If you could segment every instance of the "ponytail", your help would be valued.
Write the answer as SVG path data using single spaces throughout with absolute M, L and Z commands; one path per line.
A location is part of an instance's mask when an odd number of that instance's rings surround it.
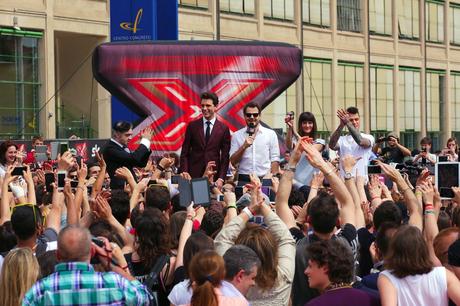
M 218 301 L 217 296 L 214 291 L 214 287 L 210 280 L 206 280 L 205 282 L 199 285 L 197 284 L 194 289 L 191 301 L 191 305 L 194 306 L 218 306 Z

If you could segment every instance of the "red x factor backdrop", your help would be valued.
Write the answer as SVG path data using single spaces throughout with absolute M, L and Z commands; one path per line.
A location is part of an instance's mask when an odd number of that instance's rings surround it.
M 181 147 L 187 122 L 201 117 L 199 96 L 203 92 L 208 91 L 215 92 L 219 98 L 217 113 L 218 119 L 226 123 L 233 132 L 243 127 L 245 123 L 242 112 L 244 105 L 252 101 L 260 105 L 262 109 L 270 103 L 296 80 L 300 74 L 302 65 L 301 50 L 294 46 L 281 43 L 259 42 L 185 41 L 165 41 L 161 42 L 147 42 L 106 43 L 96 47 L 93 56 L 93 74 L 98 82 L 142 118 L 135 126 L 133 139 L 130 145 L 134 148 L 142 130 L 150 126 L 156 131 L 152 143 L 152 149 L 158 151 L 177 151 Z

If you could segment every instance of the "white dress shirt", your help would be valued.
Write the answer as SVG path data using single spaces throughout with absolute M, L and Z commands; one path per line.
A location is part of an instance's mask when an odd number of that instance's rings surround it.
M 205 136 L 206 134 L 206 130 L 207 126 L 206 122 L 209 121 L 211 122 L 210 127 L 210 135 L 212 132 L 212 130 L 214 126 L 216 120 L 216 116 L 215 116 L 210 120 L 208 120 L 203 117 L 202 120 L 203 118 L 203 131 Z
M 259 125 L 253 144 L 245 150 L 239 164 L 238 169 L 238 174 L 250 174 L 254 173 L 258 176 L 264 176 L 271 171 L 271 162 L 280 162 L 280 152 L 276 133 L 272 130 Z M 244 144 L 245 140 L 248 136 L 247 132 L 247 127 L 244 127 L 233 134 L 231 142 L 230 155 L 231 156 Z
M 150 150 L 151 141 L 149 139 L 145 138 L 141 138 L 140 143 L 141 144 L 145 146 L 146 146 L 147 149 Z M 126 146 L 126 147 L 121 144 L 114 139 L 112 137 L 111 140 L 113 142 L 122 148 L 128 153 L 131 153 L 130 149 Z

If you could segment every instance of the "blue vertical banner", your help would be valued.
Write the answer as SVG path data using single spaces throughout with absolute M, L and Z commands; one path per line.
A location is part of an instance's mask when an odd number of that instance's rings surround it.
M 170 40 L 178 40 L 178 5 L 176 0 L 112 0 L 110 3 L 110 20 L 111 42 Z M 128 108 L 116 98 L 112 96 L 112 122 L 124 120 L 136 123 L 142 118 Z

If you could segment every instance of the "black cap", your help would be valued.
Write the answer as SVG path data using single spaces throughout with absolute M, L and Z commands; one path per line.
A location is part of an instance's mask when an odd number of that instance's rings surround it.
M 124 121 L 117 121 L 113 126 L 113 130 L 117 132 L 124 133 L 132 129 L 132 125 L 130 122 Z

